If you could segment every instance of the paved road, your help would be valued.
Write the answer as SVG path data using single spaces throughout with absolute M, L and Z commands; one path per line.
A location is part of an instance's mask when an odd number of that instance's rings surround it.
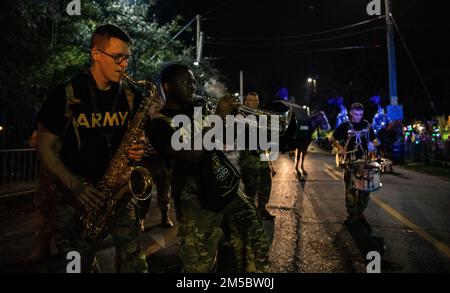
M 293 171 L 293 159 L 283 154 L 274 164 L 277 173 L 273 180 L 273 187 L 269 208 L 277 217 L 273 223 L 269 222 L 264 223 L 266 229 L 273 240 L 270 255 L 270 272 L 365 272 L 367 251 L 377 251 L 382 253 L 381 272 L 450 272 L 450 182 L 434 177 L 413 172 L 396 167 L 394 174 L 386 174 L 382 176 L 383 187 L 372 195 L 372 199 L 365 214 L 373 232 L 366 226 L 347 227 L 343 223 L 346 216 L 344 202 L 343 187 L 340 171 L 334 168 L 334 159 L 331 155 L 313 147 L 304 164 L 308 173 L 307 182 L 300 182 Z M 34 215 L 29 198 L 0 204 L 0 271 L 45 271 L 45 265 L 27 268 L 20 265 L 30 249 L 32 236 L 32 224 Z M 157 226 L 160 214 L 153 201 L 146 232 L 142 233 L 142 244 L 148 257 L 151 272 L 180 272 L 180 262 L 177 256 L 177 246 L 176 227 L 166 230 Z M 113 260 L 114 250 L 111 239 L 107 239 L 98 253 L 99 261 L 104 272 L 114 272 Z
M 270 205 L 276 215 L 274 242 L 278 244 L 272 247 L 270 258 L 272 272 L 356 272 L 365 271 L 365 259 L 369 250 L 384 251 L 381 264 L 381 272 L 450 272 L 450 203 L 450 182 L 434 177 L 413 172 L 396 167 L 393 174 L 383 174 L 382 178 L 383 186 L 379 191 L 372 193 L 372 199 L 365 213 L 367 219 L 371 226 L 372 233 L 364 226 L 346 227 L 343 223 L 346 218 L 342 180 L 340 171 L 334 168 L 334 157 L 313 147 L 304 165 L 309 174 L 305 183 L 299 183 L 293 171 L 293 160 L 283 156 L 274 164 L 278 173 L 274 178 L 274 186 L 271 197 Z

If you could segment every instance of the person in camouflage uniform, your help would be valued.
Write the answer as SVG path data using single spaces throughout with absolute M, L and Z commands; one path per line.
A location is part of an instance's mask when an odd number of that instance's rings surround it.
M 131 200 L 120 211 L 111 230 L 111 235 L 114 241 L 116 253 L 115 258 L 115 268 L 117 272 L 124 273 L 146 273 L 148 270 L 146 259 L 146 255 L 141 250 L 139 241 L 140 237 L 140 232 L 138 228 L 138 218 L 136 214 L 137 209 L 135 200 Z M 81 226 L 76 220 L 79 216 L 79 210 L 72 204 L 65 200 L 66 195 L 60 193 L 57 198 L 56 221 L 56 243 L 60 254 L 65 257 L 69 251 L 76 251 L 80 253 L 81 259 L 81 272 L 102 272 L 96 259 L 95 254 L 99 243 L 86 240 L 79 237 L 82 231 Z M 54 269 L 58 272 L 65 272 L 68 261 L 64 261 Z
M 196 88 L 194 75 L 185 65 L 171 64 L 164 69 L 161 74 L 161 81 L 166 99 L 166 105 L 161 109 L 159 118 L 152 119 L 146 129 L 146 133 L 156 151 L 166 160 L 171 176 L 172 195 L 174 199 L 177 219 L 179 226 L 178 234 L 180 238 L 179 255 L 183 264 L 183 272 L 216 272 L 218 247 L 224 239 L 224 228 L 228 233 L 228 240 L 233 249 L 236 260 L 236 266 L 235 271 L 244 272 L 266 272 L 268 268 L 268 253 L 269 247 L 267 237 L 254 207 L 240 190 L 232 194 L 229 201 L 218 209 L 213 209 L 205 205 L 201 195 L 206 183 L 199 178 L 201 162 L 208 152 L 204 150 L 183 150 L 175 151 L 171 144 L 171 138 L 175 131 L 171 126 L 171 119 L 176 116 L 182 114 L 192 117 L 194 107 L 192 101 Z M 221 99 L 215 113 L 223 117 L 231 111 L 234 98 L 229 96 Z
M 61 255 L 61 266 L 55 269 L 59 271 L 64 270 L 69 261 L 65 259 L 68 251 L 79 251 L 81 258 L 81 272 L 91 272 L 98 271 L 95 259 L 95 253 L 100 241 L 90 241 L 82 238 L 82 224 L 79 217 L 88 209 L 99 209 L 104 205 L 105 195 L 94 187 L 102 178 L 126 131 L 131 115 L 139 105 L 142 98 L 139 94 L 121 79 L 131 54 L 131 40 L 126 32 L 113 24 L 98 26 L 92 37 L 91 44 L 91 57 L 93 63 L 89 71 L 78 74 L 68 82 L 58 86 L 49 93 L 38 116 L 38 129 L 37 150 L 41 161 L 59 181 L 56 199 L 55 234 L 57 248 Z M 147 272 L 148 268 L 145 255 L 141 249 L 139 242 L 140 233 L 135 209 L 137 204 L 130 200 L 126 205 L 118 211 L 117 219 L 110 233 L 114 240 L 116 251 L 116 268 L 118 272 Z M 133 144 L 128 151 L 129 160 L 140 161 L 144 152 L 142 143 Z M 56 147 L 61 141 L 61 150 Z
M 173 228 L 173 223 L 170 218 L 169 214 L 170 206 L 170 190 L 169 173 L 162 158 L 159 156 L 153 148 L 150 143 L 146 142 L 146 149 L 143 160 L 143 164 L 150 172 L 157 190 L 157 205 L 161 212 L 161 221 L 159 226 L 165 229 Z M 145 230 L 145 219 L 151 206 L 152 196 L 150 195 L 148 199 L 140 202 L 139 207 L 140 228 L 143 233 Z M 149 119 L 155 118 L 162 106 L 161 102 L 153 103 L 148 113 Z
M 173 227 L 173 223 L 170 218 L 169 214 L 170 206 L 170 189 L 169 174 L 163 161 L 159 155 L 157 155 L 155 151 L 151 149 L 151 145 L 146 146 L 146 154 L 143 160 L 143 164 L 150 172 L 157 190 L 157 204 L 161 214 L 161 220 L 159 225 L 161 228 L 168 229 Z M 152 199 L 151 194 L 149 198 L 139 203 L 140 209 L 139 215 L 140 221 L 140 228 L 143 233 L 145 230 L 145 219 L 150 208 Z
M 244 193 L 251 198 L 252 202 L 257 202 L 259 214 L 263 219 L 269 220 L 273 220 L 275 217 L 267 211 L 266 204 L 269 202 L 272 184 L 272 178 L 270 165 L 268 161 L 263 161 L 259 158 L 263 151 L 251 150 L 243 150 L 239 152 L 239 165 L 243 182 L 245 187 Z M 259 96 L 254 92 L 249 92 L 244 99 L 244 105 L 256 109 L 259 105 Z

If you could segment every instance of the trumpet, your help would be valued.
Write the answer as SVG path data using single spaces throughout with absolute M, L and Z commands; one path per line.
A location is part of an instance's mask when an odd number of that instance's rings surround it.
M 268 110 L 249 107 L 244 105 L 235 97 L 235 100 L 233 104 L 235 109 L 239 112 L 243 113 L 247 115 L 263 116 L 279 116 L 280 130 L 280 134 L 284 133 L 287 129 L 292 118 L 293 113 L 291 109 L 284 112 L 276 112 Z M 212 97 L 206 96 L 194 95 L 194 103 L 201 103 L 206 104 L 207 109 L 211 111 L 216 108 L 218 103 L 220 99 Z

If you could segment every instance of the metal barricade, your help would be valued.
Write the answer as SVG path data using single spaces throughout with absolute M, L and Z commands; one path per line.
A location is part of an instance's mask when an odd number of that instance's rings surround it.
M 14 149 L 0 150 L 0 166 L 1 170 L 0 183 L 0 198 L 10 197 L 17 195 L 35 192 L 39 173 L 36 149 L 32 148 L 27 149 Z

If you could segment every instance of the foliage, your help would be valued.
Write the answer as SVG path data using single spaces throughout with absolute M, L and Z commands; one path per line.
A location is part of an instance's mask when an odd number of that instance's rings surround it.
M 195 54 L 194 47 L 184 44 L 181 40 L 170 40 L 182 27 L 186 22 L 180 16 L 165 24 L 158 24 L 152 15 L 154 6 L 153 1 L 133 1 L 117 0 L 109 1 L 103 0 L 81 1 L 81 16 L 69 16 L 66 12 L 67 1 L 50 0 L 46 1 L 19 0 L 15 1 L 3 1 L 0 5 L 1 16 L 5 23 L 0 39 L 2 44 L 0 54 L 3 67 L 0 73 L 0 104 L 6 111 L 17 109 L 22 113 L 26 110 L 35 111 L 36 104 L 44 99 L 47 89 L 69 78 L 79 71 L 89 66 L 90 37 L 96 26 L 105 23 L 114 23 L 125 29 L 133 39 L 133 58 L 128 70 L 137 78 L 155 80 L 163 64 L 167 62 L 180 62 L 192 66 Z M 194 68 L 202 79 L 207 79 L 209 75 L 215 73 L 206 62 L 201 68 Z

